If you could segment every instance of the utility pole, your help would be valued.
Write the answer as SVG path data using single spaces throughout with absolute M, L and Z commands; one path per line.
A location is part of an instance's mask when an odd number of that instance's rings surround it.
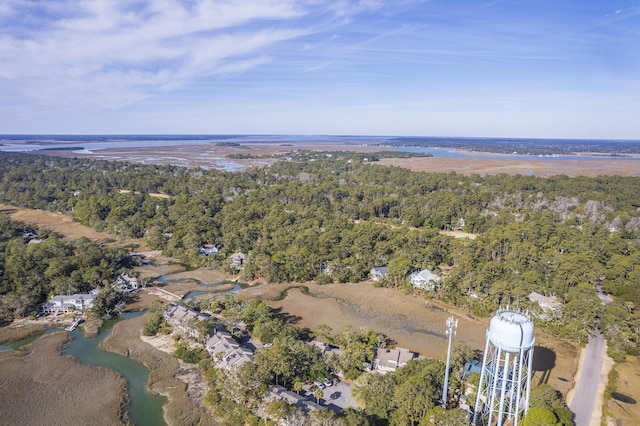
M 445 410 L 447 407 L 449 370 L 450 364 L 450 355 L 451 351 L 452 337 L 457 333 L 453 328 L 457 328 L 458 320 L 453 318 L 454 317 L 449 317 L 446 321 L 446 326 L 447 328 L 446 333 L 448 336 L 448 345 L 446 363 L 444 384 L 442 401 L 442 405 Z

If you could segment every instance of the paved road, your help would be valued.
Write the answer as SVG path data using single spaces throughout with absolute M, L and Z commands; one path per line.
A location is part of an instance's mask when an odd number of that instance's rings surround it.
M 598 425 L 600 424 L 600 418 L 594 418 L 593 415 L 600 379 L 600 373 L 602 368 L 604 353 L 604 336 L 597 330 L 590 337 L 586 350 L 585 357 L 580 377 L 578 378 L 576 391 L 570 409 L 575 415 L 576 426 L 589 426 L 593 422 Z

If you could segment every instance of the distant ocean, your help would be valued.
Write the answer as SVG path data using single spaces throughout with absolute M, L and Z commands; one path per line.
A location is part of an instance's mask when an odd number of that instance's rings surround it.
M 0 135 L 0 152 L 30 152 L 51 149 L 64 149 L 80 154 L 90 154 L 96 151 L 109 148 L 127 148 L 164 147 L 190 145 L 203 145 L 225 143 L 252 143 L 269 144 L 306 143 L 321 144 L 344 143 L 392 147 L 396 151 L 422 153 L 440 157 L 498 159 L 502 158 L 535 160 L 585 160 L 640 161 L 640 157 L 629 157 L 628 153 L 640 153 L 640 141 L 594 140 L 568 140 L 497 138 L 412 137 L 379 136 L 305 135 L 85 135 Z M 562 153 L 524 155 L 519 153 L 531 151 L 527 148 L 535 148 L 533 152 L 546 148 L 550 152 L 565 147 L 564 151 L 583 152 L 605 152 L 609 155 L 574 155 Z M 525 149 L 507 153 L 503 151 L 513 146 Z

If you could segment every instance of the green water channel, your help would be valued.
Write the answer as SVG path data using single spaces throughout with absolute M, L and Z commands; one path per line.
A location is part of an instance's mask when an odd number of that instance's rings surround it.
M 131 420 L 136 426 L 146 426 L 165 425 L 162 408 L 167 399 L 163 396 L 149 393 L 145 387 L 150 371 L 143 365 L 127 357 L 100 349 L 99 345 L 111 332 L 113 327 L 118 320 L 106 321 L 97 337 L 85 338 L 83 332 L 77 329 L 69 334 L 74 338 L 63 347 L 63 354 L 72 356 L 83 364 L 106 367 L 114 370 L 121 374 L 127 381 L 130 402 L 128 413 Z M 140 312 L 123 314 L 121 319 L 131 318 L 144 314 Z
M 116 371 L 126 379 L 128 387 L 129 404 L 128 415 L 135 426 L 148 426 L 167 425 L 164 421 L 162 407 L 166 400 L 163 396 L 149 393 L 145 387 L 150 371 L 143 365 L 129 358 L 100 349 L 99 345 L 111 332 L 113 327 L 118 320 L 106 321 L 97 337 L 86 338 L 81 330 L 77 330 L 68 333 L 74 338 L 65 345 L 62 351 L 63 355 L 70 355 L 83 364 L 106 367 Z M 0 350 L 14 350 L 33 342 L 46 333 L 60 331 L 60 329 L 50 329 L 45 332 L 5 345 L 0 345 Z M 121 319 L 131 318 L 144 314 L 141 312 L 123 314 Z

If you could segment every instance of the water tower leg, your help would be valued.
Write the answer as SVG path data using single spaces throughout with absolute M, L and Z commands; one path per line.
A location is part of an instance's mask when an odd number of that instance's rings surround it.
M 480 406 L 481 397 L 483 388 L 483 383 L 485 378 L 485 374 L 489 341 L 488 336 L 487 336 L 484 349 L 482 366 L 479 383 L 478 384 L 476 398 L 472 423 L 475 426 L 477 421 L 478 413 Z

